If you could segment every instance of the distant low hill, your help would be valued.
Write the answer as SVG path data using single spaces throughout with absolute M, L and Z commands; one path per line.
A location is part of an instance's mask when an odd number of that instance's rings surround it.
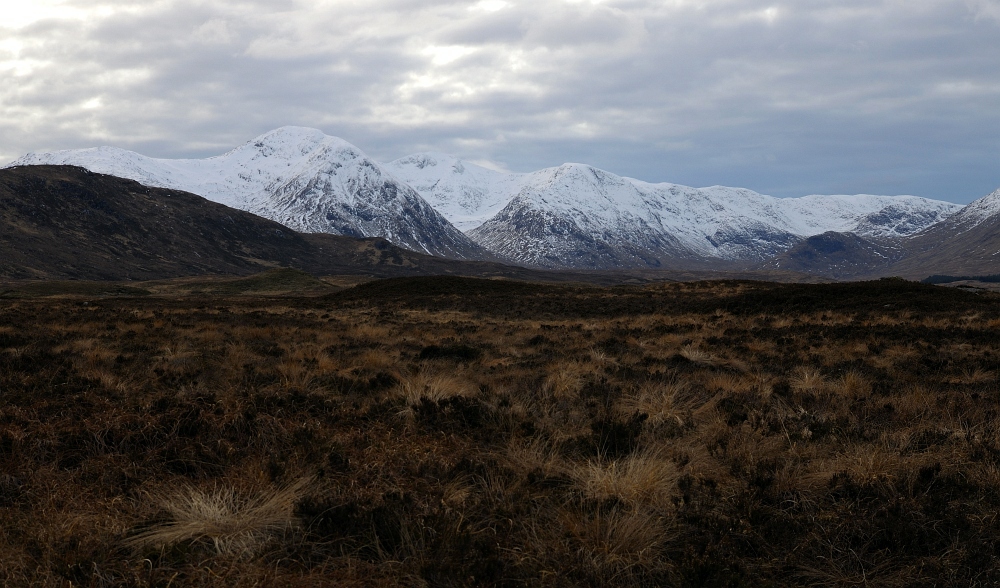
M 895 276 L 921 280 L 935 275 L 944 277 L 963 276 L 973 279 L 979 276 L 991 276 L 1000 272 L 1000 189 L 973 202 L 948 218 L 912 235 L 887 239 L 871 239 L 852 233 L 830 232 L 808 238 L 765 262 L 761 267 L 812 274 L 843 280 Z M 964 278 L 955 278 L 947 281 L 956 281 Z
M 901 239 L 871 239 L 852 233 L 829 232 L 809 237 L 764 263 L 764 267 L 819 275 L 839 280 L 847 280 L 862 277 L 878 277 L 892 274 L 888 268 L 907 254 Z

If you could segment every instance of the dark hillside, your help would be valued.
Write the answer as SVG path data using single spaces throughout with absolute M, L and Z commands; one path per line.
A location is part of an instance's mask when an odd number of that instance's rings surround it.
M 877 280 L 862 282 L 848 282 L 820 285 L 798 284 L 783 284 L 754 288 L 720 302 L 722 308 L 735 314 L 805 312 L 831 312 L 870 313 L 888 311 L 930 312 L 956 308 L 996 309 L 1000 304 L 1000 297 L 985 293 L 978 294 L 894 278 L 885 278 Z
M 819 275 L 835 279 L 849 279 L 865 276 L 881 275 L 887 266 L 905 256 L 905 251 L 899 241 L 870 239 L 851 233 L 841 233 L 833 231 L 810 237 L 800 242 L 766 262 L 765 267 Z
M 67 166 L 33 166 L 0 170 L 0 276 L 19 278 L 129 279 L 136 280 L 211 273 L 244 274 L 258 272 L 270 265 L 304 265 L 312 253 L 309 243 L 298 234 L 274 222 L 216 204 L 189 193 L 145 187 L 138 183 Z

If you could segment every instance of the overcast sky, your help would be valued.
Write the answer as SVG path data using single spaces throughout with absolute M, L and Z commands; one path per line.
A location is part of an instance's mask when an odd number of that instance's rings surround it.
M 648 181 L 745 187 L 776 196 L 836 193 L 912 194 L 964 203 L 1000 188 L 1000 0 L 485 0 L 478 2 L 435 0 L 29 0 L 0 0 L 0 163 L 33 151 L 112 145 L 159 157 L 200 157 L 218 154 L 282 124 L 308 126 L 348 140 L 383 162 L 418 151 L 435 150 L 517 171 L 530 171 L 572 160 Z

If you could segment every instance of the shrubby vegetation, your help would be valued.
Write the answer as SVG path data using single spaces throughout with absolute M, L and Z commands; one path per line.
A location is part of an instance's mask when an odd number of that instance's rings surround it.
M 1000 579 L 996 545 L 1000 535 L 1000 427 L 998 423 L 1000 298 L 893 280 L 858 284 L 798 285 L 722 282 L 606 288 L 540 285 L 452 278 L 377 281 L 324 297 L 186 296 L 16 298 L 0 301 L 0 581 L 8 585 L 161 586 L 196 585 L 467 585 L 886 586 L 995 585 Z

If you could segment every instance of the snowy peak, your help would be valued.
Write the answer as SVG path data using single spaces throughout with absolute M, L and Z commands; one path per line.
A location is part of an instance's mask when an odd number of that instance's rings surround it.
M 952 222 L 961 227 L 970 228 L 1000 214 L 1000 188 L 985 196 L 974 201 L 965 207 L 952 218 Z
M 340 143 L 346 146 L 353 147 L 345 141 L 336 137 L 326 135 L 321 131 L 311 128 L 291 126 L 284 126 L 265 133 L 219 157 L 226 158 L 242 152 L 256 152 L 265 157 L 276 157 L 284 159 L 297 159 L 312 152 L 322 145 L 334 143 Z
M 541 195 L 547 192 L 560 195 L 560 202 L 568 206 L 575 206 L 582 210 L 592 204 L 604 209 L 609 205 L 627 206 L 637 204 L 639 193 L 632 184 L 622 177 L 584 164 L 567 163 L 556 167 L 529 174 L 529 181 L 523 190 L 531 190 Z M 598 197 L 595 202 L 588 202 L 576 197 L 581 194 Z
M 467 231 L 479 226 L 502 209 L 512 197 L 511 192 L 517 189 L 519 175 L 495 171 L 442 153 L 429 152 L 411 155 L 394 161 L 386 165 L 393 175 L 411 186 L 428 202 L 460 230 Z
M 329 136 L 316 129 L 302 127 L 286 126 L 267 132 L 244 144 L 220 156 L 208 160 L 223 160 L 233 162 L 245 162 L 269 160 L 273 162 L 316 162 L 335 154 L 341 159 L 356 159 L 366 157 L 361 150 L 347 141 L 335 136 Z
M 465 173 L 465 164 L 460 160 L 450 155 L 438 152 L 425 152 L 408 156 L 394 161 L 390 165 L 402 168 L 412 167 L 421 170 L 428 168 L 435 168 L 439 167 L 443 169 L 450 168 L 450 173 L 461 174 Z

